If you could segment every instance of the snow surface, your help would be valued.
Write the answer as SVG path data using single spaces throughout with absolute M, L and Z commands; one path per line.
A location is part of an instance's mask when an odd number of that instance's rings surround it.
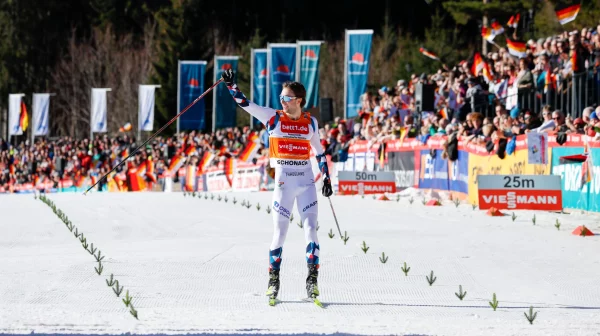
M 174 193 L 53 194 L 49 196 L 87 239 L 105 255 L 103 275 L 95 274 L 97 263 L 47 205 L 29 195 L 0 196 L 0 334 L 180 334 L 242 334 L 455 335 L 600 335 L 600 266 L 598 258 L 600 236 L 581 237 L 570 234 L 580 224 L 600 233 L 598 216 L 576 212 L 565 214 L 519 211 L 515 222 L 509 216 L 492 218 L 464 203 L 457 208 L 449 200 L 439 207 L 424 207 L 421 191 L 409 190 L 387 202 L 375 200 L 370 196 L 337 196 L 331 197 L 341 228 L 350 238 L 346 245 L 340 240 L 327 199 L 319 198 L 320 220 L 321 266 L 319 285 L 325 310 L 303 301 L 306 274 L 304 233 L 298 226 L 297 208 L 284 245 L 279 306 L 270 307 L 264 294 L 268 280 L 268 250 L 272 234 L 272 220 L 264 208 L 271 203 L 271 192 L 228 194 L 229 203 Z M 140 317 L 137 321 L 105 281 L 111 273 L 130 294 Z M 523 315 L 531 305 L 538 314 L 532 326 Z M 495 291 L 500 304 L 496 312 L 488 304 Z M 460 284 L 468 294 L 462 302 L 455 295 Z M 425 279 L 432 269 L 437 279 L 431 287 Z M 411 267 L 407 277 L 401 270 L 404 261 Z M 251 200 L 251 209 L 240 206 L 241 200 Z M 379 261 L 382 251 L 390 259 L 384 264 Z M 370 248 L 366 254 L 360 248 L 364 240 Z M 559 231 L 554 226 L 557 218 L 562 224 Z M 331 228 L 335 234 L 334 240 L 327 236 Z M 536 226 L 530 220 L 536 213 Z

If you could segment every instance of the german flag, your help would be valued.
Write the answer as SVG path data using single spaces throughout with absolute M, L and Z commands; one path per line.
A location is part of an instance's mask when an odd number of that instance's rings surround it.
M 197 182 L 196 173 L 197 167 L 191 164 L 190 164 L 186 167 L 185 182 L 185 186 L 184 186 L 186 191 L 196 191 L 196 180 Z
M 491 42 L 493 41 L 496 35 L 494 35 L 491 29 L 487 27 L 482 27 L 482 31 L 481 34 L 484 39 Z
M 471 73 L 475 76 L 477 76 L 480 71 L 483 70 L 484 66 L 484 62 L 479 52 L 477 52 L 474 54 L 473 63 L 471 67 Z
M 513 41 L 507 38 L 506 40 L 508 49 L 510 54 L 517 57 L 522 58 L 526 56 L 526 50 L 527 48 L 525 43 L 523 42 L 517 41 Z
M 183 156 L 179 154 L 175 154 L 175 155 L 171 160 L 168 170 L 173 173 L 178 170 L 181 165 L 185 162 L 185 158 Z
M 152 183 L 156 183 L 157 181 L 154 168 L 154 163 L 151 156 L 149 156 L 146 162 L 146 176 Z
M 425 56 L 435 60 L 438 60 L 439 62 L 439 57 L 435 54 L 433 52 L 429 51 L 422 47 L 420 47 L 419 51 Z
M 235 159 L 232 157 L 226 159 L 224 165 L 225 175 L 227 180 L 231 187 L 233 182 Z
M 142 191 L 146 189 L 146 184 L 142 176 L 140 176 L 138 168 L 130 167 L 127 173 L 126 177 L 126 181 L 128 188 L 129 191 Z
M 493 75 L 492 77 L 491 72 L 488 65 L 484 60 L 480 54 L 479 52 L 476 52 L 474 56 L 473 63 L 471 67 L 471 71 L 474 76 L 478 75 L 481 70 L 482 74 L 487 83 L 490 83 L 493 79 Z
M 25 132 L 28 126 L 29 121 L 28 116 L 28 115 L 25 103 L 22 101 L 21 100 L 20 118 L 20 122 L 19 124 L 22 131 Z
M 507 26 L 511 27 L 516 29 L 520 20 L 520 14 L 516 14 L 516 15 L 511 16 L 507 24 Z
M 214 154 L 209 151 L 205 151 L 201 160 L 199 164 L 199 167 L 201 172 L 204 172 L 209 165 L 213 160 L 215 156 Z
M 187 146 L 184 151 L 185 155 L 188 157 L 192 155 L 196 152 L 196 146 L 192 144 L 192 145 Z
M 558 5 L 556 9 L 556 15 L 560 23 L 563 25 L 574 20 L 580 10 L 581 5 L 580 4 L 577 4 L 573 5 Z
M 491 27 L 492 31 L 495 36 L 502 34 L 504 31 L 504 29 L 501 24 L 500 24 L 496 21 L 495 21 L 491 23 Z
M 254 132 L 253 131 L 248 138 L 248 143 L 245 147 L 240 153 L 238 158 L 243 161 L 246 162 L 251 162 L 260 147 L 258 141 L 258 135 Z

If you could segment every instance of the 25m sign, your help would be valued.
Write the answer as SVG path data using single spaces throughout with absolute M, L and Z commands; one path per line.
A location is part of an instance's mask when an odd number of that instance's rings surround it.
M 500 209 L 531 210 L 541 210 L 558 211 L 562 210 L 562 202 L 561 179 L 560 175 L 478 175 L 478 192 L 479 208 L 483 210 L 493 207 Z

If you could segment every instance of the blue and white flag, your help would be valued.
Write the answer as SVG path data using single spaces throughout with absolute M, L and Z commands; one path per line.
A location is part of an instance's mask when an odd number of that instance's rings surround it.
M 251 101 L 260 106 L 267 106 L 267 87 L 268 83 L 267 54 L 268 54 L 267 49 L 252 49 L 251 54 L 251 90 L 250 97 Z M 253 126 L 261 123 L 258 119 L 251 117 L 253 120 L 250 126 Z
M 161 86 L 153 85 L 139 85 L 138 100 L 138 131 L 153 131 L 154 118 L 155 96 L 155 89 Z
M 373 30 L 346 30 L 344 72 L 344 91 L 344 118 L 353 118 L 357 116 L 361 107 L 360 96 L 366 92 L 369 67 L 369 62 Z
M 226 85 L 218 85 L 214 90 L 212 128 L 213 132 L 217 129 L 236 126 L 236 111 L 237 105 L 231 95 Z M 214 75 L 213 79 L 215 83 L 221 76 L 222 72 L 228 69 L 232 69 L 236 75 L 237 73 L 239 56 L 214 56 Z
M 295 80 L 296 75 L 296 62 L 297 44 L 282 43 L 268 43 L 268 72 L 270 80 L 270 84 L 268 86 L 268 107 L 276 109 L 281 109 L 281 104 L 279 100 L 279 96 L 281 92 L 283 83 L 290 80 Z
M 9 125 L 9 136 L 14 135 L 22 135 L 23 133 L 21 126 L 20 120 L 21 116 L 21 106 L 22 98 L 24 94 L 19 93 L 17 94 L 9 94 L 9 114 L 8 119 Z
M 49 133 L 49 112 L 50 94 L 46 93 L 37 93 L 33 95 L 32 110 L 32 116 L 33 130 L 34 136 L 47 136 Z
M 91 131 L 95 133 L 107 133 L 107 91 L 110 91 L 110 89 L 104 88 L 92 88 L 91 95 Z
M 319 64 L 321 41 L 298 41 L 298 53 L 297 57 L 298 69 L 296 79 L 306 87 L 306 103 L 304 107 L 306 110 L 318 106 L 319 98 Z
M 178 61 L 178 87 L 177 114 L 191 103 L 204 92 L 205 83 L 204 78 L 207 61 Z M 177 132 L 188 130 L 204 130 L 205 126 L 205 107 L 204 98 L 195 104 L 177 119 Z

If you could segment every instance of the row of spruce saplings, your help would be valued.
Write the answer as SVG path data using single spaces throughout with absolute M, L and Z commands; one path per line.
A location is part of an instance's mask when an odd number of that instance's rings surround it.
M 101 251 L 94 247 L 93 243 L 88 244 L 87 239 L 84 235 L 84 233 L 79 231 L 78 229 L 61 209 L 57 208 L 54 202 L 44 195 L 40 195 L 39 199 L 51 208 L 58 217 L 65 225 L 69 231 L 73 233 L 74 237 L 78 239 L 82 245 L 82 246 L 88 253 L 94 257 L 99 266 L 93 267 L 98 275 L 102 275 L 104 268 L 102 262 L 106 256 L 101 256 Z M 112 288 L 117 297 L 120 297 L 124 288 L 123 286 L 120 286 L 119 281 L 114 279 L 114 275 L 111 273 L 110 278 L 106 279 L 107 286 Z M 125 298 L 122 298 L 123 303 L 130 309 L 129 311 L 132 316 L 138 319 L 138 313 L 132 303 L 132 298 L 129 294 L 129 290 L 127 290 Z M 37 198 L 37 195 L 33 197 Z

